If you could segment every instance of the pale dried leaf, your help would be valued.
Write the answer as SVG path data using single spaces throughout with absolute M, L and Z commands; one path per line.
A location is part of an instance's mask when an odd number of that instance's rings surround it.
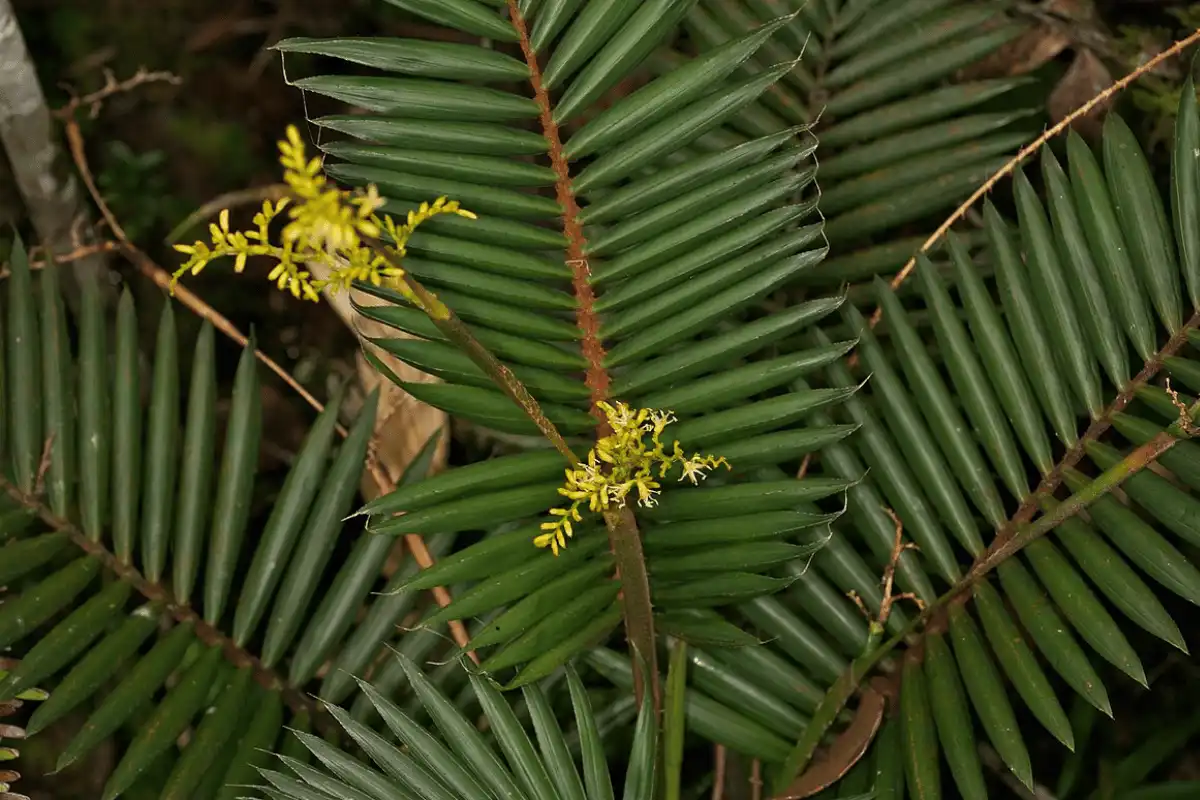
M 380 385 L 380 397 L 373 441 L 373 454 L 391 481 L 397 481 L 424 445 L 435 432 L 447 426 L 447 416 L 444 412 L 419 402 L 388 380 L 384 380 L 359 352 L 357 358 L 359 379 L 365 393 Z M 348 327 L 364 338 L 395 338 L 408 335 L 364 317 L 352 308 L 350 295 L 344 291 L 332 296 L 326 291 L 325 298 Z M 377 349 L 373 352 L 402 380 L 417 382 L 436 382 L 436 378 L 419 371 L 387 353 Z M 439 441 L 432 465 L 432 472 L 440 471 L 445 465 L 449 440 L 444 434 Z M 368 501 L 379 495 L 380 491 L 369 474 L 364 477 L 362 492 Z M 358 292 L 354 299 L 363 306 L 382 302 Z M 314 278 L 324 278 L 321 264 L 309 264 Z

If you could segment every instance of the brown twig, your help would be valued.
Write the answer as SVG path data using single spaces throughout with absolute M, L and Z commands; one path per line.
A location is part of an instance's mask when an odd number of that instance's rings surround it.
M 104 241 L 96 243 L 78 246 L 70 252 L 60 255 L 55 255 L 51 258 L 30 259 L 29 264 L 30 269 L 41 269 L 52 261 L 57 264 L 66 264 L 98 254 L 115 252 L 120 249 L 120 243 L 112 241 Z M 11 272 L 6 264 L 0 272 L 0 278 L 8 278 Z M 31 254 L 44 248 L 34 247 L 30 249 Z
M 873 617 L 861 596 L 855 590 L 850 590 L 847 595 L 880 632 L 885 628 L 896 601 L 909 600 L 916 604 L 919 610 L 925 610 L 924 602 L 913 592 L 894 593 L 894 576 L 897 565 L 904 551 L 910 549 L 919 549 L 914 542 L 903 542 L 903 523 L 892 509 L 886 506 L 882 509 L 893 521 L 895 528 L 895 534 L 893 546 L 881 580 L 881 600 L 877 616 Z
M 917 256 L 927 251 L 942 238 L 952 225 L 960 219 L 1003 178 L 1010 174 L 1026 159 L 1035 153 L 1047 142 L 1064 131 L 1074 120 L 1083 116 L 1140 77 L 1193 44 L 1200 41 L 1200 28 L 1191 34 L 1137 67 L 1073 111 L 1017 153 L 1014 157 L 991 176 L 938 227 L 924 242 L 919 249 L 893 278 L 890 284 L 893 290 L 899 287 L 907 278 L 915 267 Z M 875 327 L 882 318 L 882 307 L 878 306 L 870 318 L 871 328 Z
M 894 603 L 899 600 L 911 600 L 920 610 L 924 610 L 924 602 L 912 592 L 893 594 L 895 569 L 904 551 L 910 549 L 918 549 L 915 542 L 903 543 L 903 523 L 896 513 L 889 507 L 884 507 L 884 510 L 893 522 L 895 527 L 893 547 L 887 564 L 884 569 L 882 584 L 882 598 L 877 622 L 881 627 L 886 625 Z
M 123 244 L 129 244 L 128 237 L 110 209 L 99 191 L 87 161 L 83 137 L 77 120 L 73 117 L 68 117 L 65 122 L 64 126 L 69 148 L 74 162 L 91 196 L 96 203 L 106 223 L 117 240 Z
M 1191 412 L 1187 406 L 1180 398 L 1178 393 L 1171 386 L 1169 377 L 1165 382 L 1165 390 L 1169 396 L 1173 405 L 1179 413 L 1179 418 L 1178 422 L 1181 429 L 1189 436 L 1196 436 L 1200 431 L 1192 421 Z
M 166 71 L 147 71 L 144 67 L 139 69 L 131 77 L 119 82 L 108 68 L 103 70 L 105 84 L 101 89 L 82 96 L 72 94 L 71 101 L 54 113 L 61 119 L 67 121 L 74 119 L 77 111 L 87 105 L 89 119 L 95 119 L 104 101 L 115 95 L 122 94 L 149 83 L 164 82 L 173 85 L 181 85 L 182 79 L 178 76 Z
M 37 469 L 32 492 L 33 497 L 38 497 L 42 496 L 44 489 L 44 479 L 50 467 L 53 452 L 54 432 L 44 442 L 43 449 Z

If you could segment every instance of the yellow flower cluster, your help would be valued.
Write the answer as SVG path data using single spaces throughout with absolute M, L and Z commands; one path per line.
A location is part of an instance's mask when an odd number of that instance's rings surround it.
M 550 547 L 555 555 L 566 546 L 566 538 L 573 536 L 573 523 L 583 522 L 581 508 L 586 505 L 589 512 L 598 513 L 614 508 L 624 508 L 629 496 L 635 496 L 637 504 L 646 507 L 653 506 L 662 486 L 657 479 L 665 477 L 673 465 L 678 463 L 683 471 L 679 480 L 689 479 L 694 485 L 706 477 L 706 471 L 721 466 L 731 468 L 725 458 L 696 453 L 687 458 L 677 440 L 669 453 L 660 438 L 666 426 L 676 421 L 672 412 L 647 409 L 632 410 L 627 404 L 599 402 L 598 406 L 605 416 L 613 432 L 599 440 L 584 462 L 566 470 L 566 484 L 557 491 L 573 502 L 568 507 L 550 509 L 553 520 L 540 526 L 544 532 L 533 540 L 538 547 Z
M 318 302 L 321 289 L 328 287 L 333 294 L 357 280 L 379 285 L 385 280 L 403 291 L 407 287 L 398 282 L 405 272 L 397 264 L 406 254 L 406 246 L 415 228 L 433 216 L 452 214 L 474 219 L 475 215 L 443 197 L 409 212 L 406 222 L 398 226 L 390 216 L 376 214 L 386 201 L 372 184 L 363 191 L 344 191 L 331 184 L 322 172 L 320 157 L 308 159 L 297 127 L 288 126 L 286 140 L 278 143 L 284 175 L 291 196 L 273 203 L 267 200 L 253 220 L 254 230 L 230 231 L 228 209 L 220 212 L 218 223 L 210 224 L 211 244 L 202 241 L 174 247 L 190 257 L 174 274 L 171 287 L 186 273 L 197 274 L 215 258 L 234 257 L 234 272 L 242 272 L 249 256 L 267 256 L 278 262 L 268 277 L 281 289 L 289 289 L 294 296 Z M 289 221 L 280 233 L 280 245 L 269 240 L 269 225 L 287 208 Z M 328 267 L 329 278 L 313 280 L 305 266 L 316 262 Z M 367 242 L 383 237 L 390 240 L 377 250 Z

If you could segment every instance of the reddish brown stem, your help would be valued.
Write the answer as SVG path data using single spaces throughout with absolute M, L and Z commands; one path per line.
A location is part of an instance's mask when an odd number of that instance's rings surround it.
M 576 323 L 583 336 L 581 346 L 587 365 L 585 382 L 590 392 L 592 415 L 598 420 L 598 436 L 608 433 L 607 423 L 597 404 L 609 397 L 610 377 L 604 364 L 605 350 L 599 334 L 599 321 L 595 309 L 595 294 L 591 284 L 584 232 L 558 125 L 554 118 L 551 103 L 525 21 L 516 0 L 508 0 L 509 13 L 530 73 L 530 80 L 555 177 L 556 196 L 563 213 L 563 224 L 566 241 L 566 262 L 572 272 L 572 284 L 576 302 Z M 656 642 L 648 576 L 636 521 L 631 511 L 626 510 L 605 515 L 611 548 L 616 562 L 615 580 L 620 581 L 626 633 L 630 645 L 636 696 L 639 704 L 648 681 L 656 712 L 662 711 L 657 662 Z
M 595 406 L 597 402 L 608 398 L 610 379 L 604 364 L 605 350 L 599 335 L 599 321 L 594 309 L 595 294 L 590 282 L 589 262 L 586 256 L 586 242 L 579 216 L 579 206 L 574 194 L 568 163 L 564 153 L 558 124 L 554 119 L 549 95 L 543 83 L 540 67 L 528 33 L 527 27 L 516 0 L 508 0 L 511 20 L 520 38 L 521 49 L 530 71 L 530 81 L 540 112 L 540 120 L 544 135 L 548 143 L 551 165 L 556 177 L 556 197 L 563 211 L 563 225 L 567 243 L 566 264 L 572 269 L 572 286 L 577 301 L 576 314 L 577 324 L 583 335 L 582 351 L 587 363 L 586 384 L 591 392 L 592 412 L 603 425 L 603 418 Z

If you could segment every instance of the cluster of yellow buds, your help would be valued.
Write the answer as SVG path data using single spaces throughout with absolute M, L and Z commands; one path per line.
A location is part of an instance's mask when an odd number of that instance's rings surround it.
M 273 203 L 267 200 L 253 219 L 254 230 L 230 231 L 228 209 L 220 212 L 218 223 L 210 224 L 211 244 L 200 240 L 190 245 L 175 245 L 175 249 L 190 257 L 174 274 L 171 288 L 185 273 L 198 274 L 215 258 L 234 257 L 234 272 L 242 272 L 250 256 L 267 256 L 278 262 L 268 277 L 281 289 L 289 289 L 294 296 L 318 302 L 321 289 L 328 287 L 333 294 L 357 280 L 379 285 L 385 281 L 403 291 L 406 287 L 398 281 L 405 273 L 398 264 L 406 254 L 406 246 L 415 229 L 425 221 L 440 214 L 453 214 L 473 219 L 475 215 L 443 197 L 409 212 L 405 223 L 398 226 L 390 216 L 376 214 L 386 201 L 372 184 L 362 191 L 342 190 L 331 184 L 322 171 L 320 157 L 308 158 L 298 128 L 289 125 L 286 140 L 279 142 L 280 159 L 290 196 Z M 280 233 L 280 245 L 271 242 L 268 229 L 275 218 L 287 208 L 289 221 Z M 320 263 L 327 268 L 328 278 L 312 279 L 306 265 Z M 369 242 L 383 237 L 389 240 L 374 248 Z
M 676 420 L 672 412 L 648 409 L 633 410 L 627 404 L 599 402 L 598 406 L 605 416 L 613 433 L 599 439 L 584 461 L 566 471 L 566 484 L 557 491 L 572 502 L 569 506 L 549 510 L 554 519 L 539 526 L 544 532 L 533 540 L 538 547 L 550 547 L 555 555 L 566 546 L 566 538 L 573 536 L 573 523 L 582 522 L 582 507 L 593 513 L 624 507 L 629 497 L 636 497 L 637 504 L 646 507 L 653 506 L 661 489 L 660 479 L 665 477 L 674 464 L 678 464 L 682 472 L 679 480 L 689 480 L 694 484 L 706 477 L 706 472 L 719 466 L 731 468 L 725 458 L 696 453 L 686 458 L 679 441 L 674 441 L 670 453 L 660 438 L 664 429 Z

